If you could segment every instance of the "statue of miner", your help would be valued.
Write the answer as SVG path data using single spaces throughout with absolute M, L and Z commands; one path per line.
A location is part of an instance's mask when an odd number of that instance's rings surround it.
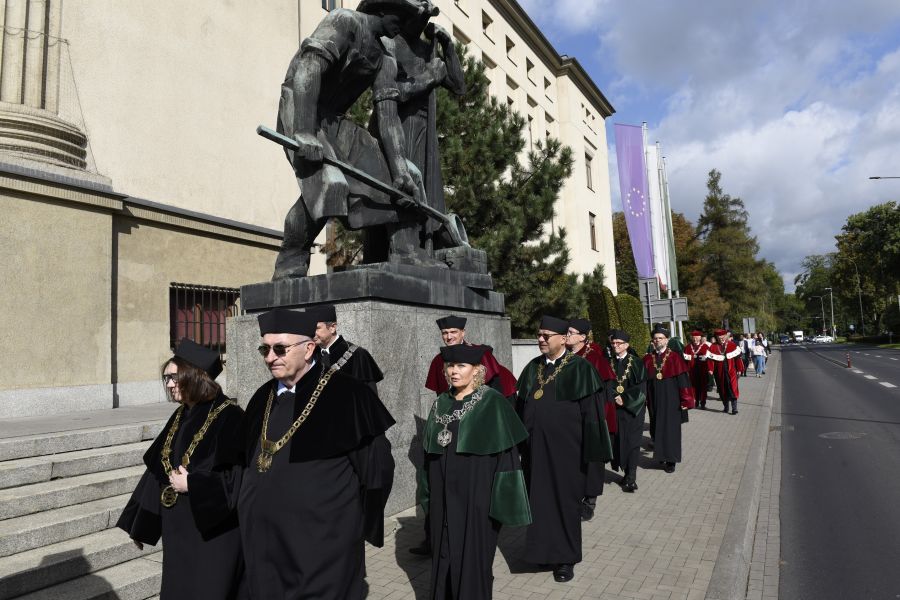
M 338 9 L 329 13 L 302 44 L 290 63 L 281 91 L 277 130 L 298 142 L 298 150 L 286 150 L 301 189 L 301 196 L 290 210 L 285 220 L 282 248 L 277 259 L 273 279 L 305 276 L 308 270 L 311 246 L 329 218 L 338 218 L 349 230 L 385 226 L 389 237 L 389 257 L 393 260 L 418 264 L 429 259 L 418 243 L 419 235 L 410 235 L 410 228 L 418 229 L 421 219 L 408 198 L 392 198 L 344 172 L 334 165 L 322 163 L 323 157 L 338 160 L 393 186 L 419 202 L 425 200 L 421 173 L 404 155 L 404 136 L 398 112 L 398 64 L 380 39 L 398 36 L 405 21 L 421 18 L 431 5 L 421 0 L 362 0 L 356 10 Z M 371 133 L 344 116 L 363 91 L 372 88 L 374 106 Z

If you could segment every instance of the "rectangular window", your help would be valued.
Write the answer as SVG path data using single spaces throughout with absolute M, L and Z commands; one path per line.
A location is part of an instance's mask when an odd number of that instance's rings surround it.
M 589 154 L 585 154 L 586 181 L 588 189 L 593 191 L 592 170 L 592 158 Z
M 507 35 L 506 40 L 506 53 L 509 60 L 515 64 L 513 53 L 515 48 L 515 43 Z
M 491 35 L 491 26 L 493 22 L 491 18 L 486 12 L 482 10 L 482 30 L 485 37 L 493 42 Z
M 597 251 L 596 225 L 595 221 L 596 217 L 593 213 L 589 213 L 589 225 L 590 230 L 589 232 L 590 236 L 591 250 Z
M 239 290 L 234 288 L 226 288 L 178 283 L 172 282 L 170 286 L 169 294 L 170 322 L 170 345 L 173 350 L 182 338 L 187 338 L 195 342 L 224 354 L 226 350 L 226 318 L 238 315 Z
M 533 83 L 534 83 L 534 81 L 532 77 L 534 66 L 533 62 L 529 59 L 526 56 L 526 74 L 529 80 Z

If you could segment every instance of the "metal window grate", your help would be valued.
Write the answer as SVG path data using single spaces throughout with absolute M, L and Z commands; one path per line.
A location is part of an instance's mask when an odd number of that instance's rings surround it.
M 217 351 L 224 356 L 226 350 L 226 318 L 239 315 L 239 298 L 240 294 L 238 289 L 196 285 L 172 282 L 169 289 L 170 323 L 170 345 L 173 350 L 181 338 L 186 338 Z

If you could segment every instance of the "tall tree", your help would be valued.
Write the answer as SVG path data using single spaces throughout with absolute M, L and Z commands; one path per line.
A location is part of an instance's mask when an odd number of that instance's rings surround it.
M 764 309 L 760 290 L 767 292 L 764 279 L 765 263 L 756 259 L 759 248 L 756 238 L 751 235 L 747 213 L 743 201 L 724 192 L 721 186 L 721 173 L 714 169 L 709 172 L 707 184 L 708 191 L 702 213 L 698 220 L 696 231 L 702 245 L 700 260 L 705 280 L 716 284 L 721 296 L 728 304 L 728 310 L 723 317 L 728 318 L 732 325 L 740 323 L 743 317 L 756 316 Z
M 639 297 L 638 280 L 638 275 L 625 219 L 623 212 L 615 212 L 612 219 L 613 229 L 613 240 L 616 270 L 616 279 L 617 289 L 620 294 L 625 293 L 635 297 Z

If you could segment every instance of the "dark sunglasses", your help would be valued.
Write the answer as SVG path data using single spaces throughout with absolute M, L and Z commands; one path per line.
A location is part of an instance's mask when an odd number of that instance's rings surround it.
M 313 343 L 313 340 L 304 340 L 290 345 L 278 344 L 271 345 L 263 344 L 258 347 L 259 352 L 262 357 L 266 358 L 271 350 L 277 357 L 281 357 L 285 356 L 290 348 L 305 343 Z
M 177 383 L 179 379 L 178 373 L 173 373 L 169 374 L 164 374 L 163 377 L 164 384 L 169 384 L 167 383 L 172 382 Z

